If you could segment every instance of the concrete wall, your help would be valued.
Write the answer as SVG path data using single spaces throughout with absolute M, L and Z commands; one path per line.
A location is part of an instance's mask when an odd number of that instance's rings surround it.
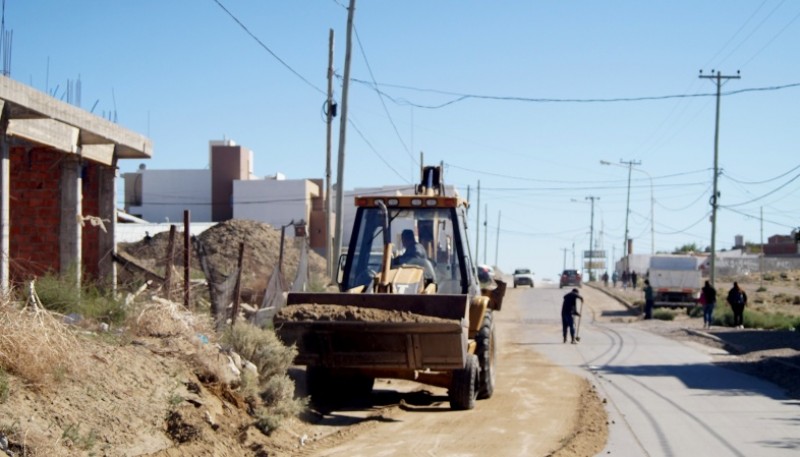
M 133 173 L 127 173 L 123 176 L 126 182 L 126 203 L 140 201 L 142 205 L 136 206 L 126 204 L 126 212 L 152 222 L 161 222 L 182 223 L 184 210 L 191 210 L 191 220 L 202 221 L 211 221 L 211 195 L 210 188 L 211 170 L 148 170 L 144 169 Z M 141 196 L 127 195 L 129 189 L 141 189 Z
M 284 180 L 266 179 L 262 180 L 233 181 L 233 219 L 245 219 L 268 223 L 276 228 L 288 224 L 293 220 L 297 222 L 303 219 L 307 224 L 311 221 L 312 199 L 319 196 L 320 192 L 319 186 L 310 180 Z M 293 236 L 293 231 L 287 231 L 289 233 Z
M 149 223 L 145 224 L 137 223 L 118 223 L 116 229 L 116 239 L 117 243 L 124 243 L 137 242 L 141 240 L 148 234 L 152 236 L 162 232 L 169 232 L 171 225 L 175 225 L 178 232 L 183 232 L 183 225 L 182 221 L 177 221 L 173 224 L 165 223 Z M 190 234 L 196 236 L 218 223 L 212 222 L 199 222 L 190 224 Z

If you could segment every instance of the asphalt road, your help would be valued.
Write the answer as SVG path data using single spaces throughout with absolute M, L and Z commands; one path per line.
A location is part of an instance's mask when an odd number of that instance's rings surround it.
M 605 399 L 610 422 L 609 443 L 600 455 L 627 456 L 786 456 L 800 454 L 800 403 L 786 397 L 778 387 L 753 377 L 711 365 L 711 348 L 672 340 L 650 333 L 635 323 L 623 323 L 624 308 L 602 292 L 583 286 L 581 293 L 586 299 L 580 331 L 580 344 L 562 344 L 560 318 L 561 297 L 570 290 L 536 283 L 536 289 L 518 288 L 509 291 L 513 298 L 528 305 L 522 307 L 522 316 L 529 329 L 529 344 L 553 362 L 589 379 Z

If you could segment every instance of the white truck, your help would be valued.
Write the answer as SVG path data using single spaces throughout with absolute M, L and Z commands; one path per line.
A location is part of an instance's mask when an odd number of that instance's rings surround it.
M 668 307 L 675 308 L 684 307 L 688 310 L 697 305 L 702 283 L 701 273 L 698 267 L 698 261 L 696 257 L 687 255 L 655 255 L 650 258 L 649 279 L 654 295 L 654 307 Z

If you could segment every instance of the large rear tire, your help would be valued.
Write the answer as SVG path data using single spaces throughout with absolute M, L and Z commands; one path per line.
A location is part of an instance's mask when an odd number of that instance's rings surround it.
M 334 401 L 367 397 L 371 394 L 374 386 L 374 377 L 358 373 L 317 366 L 308 366 L 306 372 L 306 383 L 307 391 L 311 398 L 312 402 L 320 404 L 327 404 Z
M 468 354 L 465 368 L 454 371 L 452 383 L 449 393 L 450 406 L 454 410 L 469 410 L 474 408 L 477 396 L 478 370 L 478 358 L 473 354 Z
M 328 403 L 335 398 L 336 394 L 335 388 L 331 381 L 332 377 L 329 369 L 324 367 L 309 365 L 306 370 L 306 387 L 308 395 L 311 397 L 311 401 L 319 404 Z
M 483 324 L 480 330 L 476 336 L 476 354 L 478 358 L 480 372 L 479 373 L 479 382 L 477 398 L 482 399 L 490 398 L 493 394 L 495 385 L 496 371 L 495 367 L 496 361 L 496 342 L 495 329 L 493 321 L 493 312 L 487 311 L 485 315 Z

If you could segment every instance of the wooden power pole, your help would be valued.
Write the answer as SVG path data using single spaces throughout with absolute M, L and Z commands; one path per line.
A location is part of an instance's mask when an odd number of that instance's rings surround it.
M 713 69 L 711 75 L 703 75 L 701 69 L 699 78 L 708 79 L 713 79 L 717 89 L 716 96 L 715 137 L 714 135 L 714 159 L 713 182 L 713 191 L 710 201 L 712 208 L 711 223 L 712 227 L 711 234 L 710 259 L 710 283 L 712 287 L 715 286 L 715 267 L 716 245 L 716 219 L 718 204 L 718 200 L 720 195 L 718 191 L 718 164 L 719 126 L 720 110 L 721 88 L 723 80 L 736 79 L 740 79 L 739 71 L 736 76 L 723 76 L 718 70 L 715 75 Z

